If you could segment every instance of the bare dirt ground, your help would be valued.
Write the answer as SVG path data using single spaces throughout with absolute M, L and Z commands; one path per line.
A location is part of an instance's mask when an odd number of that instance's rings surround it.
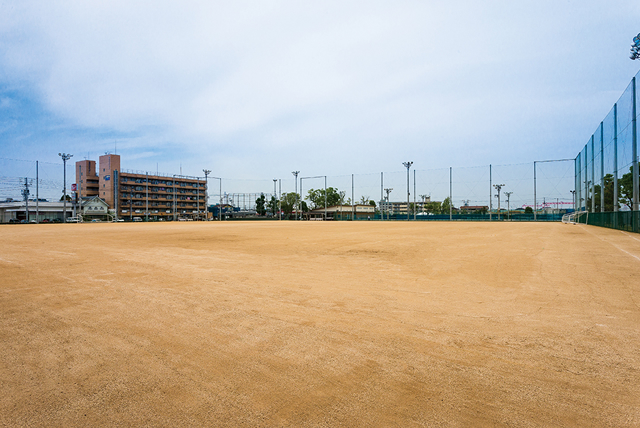
M 215 222 L 205 223 L 22 225 L 0 225 L 0 426 L 401 426 L 545 426 L 613 427 L 640 426 L 640 236 L 601 228 L 561 224 L 412 222 Z

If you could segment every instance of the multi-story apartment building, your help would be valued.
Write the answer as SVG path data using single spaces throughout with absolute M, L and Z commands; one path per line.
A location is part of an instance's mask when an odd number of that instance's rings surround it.
M 147 172 L 124 170 L 120 168 L 120 155 L 108 154 L 99 157 L 99 167 L 96 174 L 95 169 L 95 161 L 84 160 L 76 163 L 76 179 L 82 196 L 98 196 L 108 204 L 110 209 L 117 217 L 132 220 L 137 217 L 152 220 L 199 219 L 204 219 L 207 212 L 206 205 L 206 180 L 199 178 L 179 175 L 151 174 Z

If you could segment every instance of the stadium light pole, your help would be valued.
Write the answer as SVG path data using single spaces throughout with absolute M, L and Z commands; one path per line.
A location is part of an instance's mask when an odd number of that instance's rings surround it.
M 406 161 L 408 162 L 403 162 L 403 164 L 407 169 L 407 221 L 409 221 L 409 213 L 410 193 L 410 174 L 409 170 L 413 163 L 412 161 Z
M 387 220 L 390 220 L 390 215 L 389 196 L 393 188 L 385 188 L 384 190 L 386 193 L 386 202 Z
M 205 221 L 209 220 L 208 219 L 208 176 L 211 172 L 211 170 L 206 169 L 202 169 L 205 176 Z
M 575 200 L 576 191 L 574 190 L 570 190 L 570 192 L 572 195 L 572 200 L 574 207 L 573 206 L 575 212 L 576 209 L 576 198 Z
M 505 195 L 507 195 L 508 211 L 508 218 L 510 221 L 510 195 L 514 192 L 505 192 Z
M 63 153 L 59 153 L 63 161 L 63 221 L 65 224 L 67 219 L 66 216 L 66 204 L 67 200 L 66 195 L 66 161 L 70 159 L 74 155 Z
M 297 186 L 298 188 L 298 173 L 299 175 L 300 171 L 293 171 L 292 173 L 295 177 L 295 189 L 296 201 L 296 205 L 300 206 L 299 202 Z M 297 209 L 294 216 L 294 219 L 297 220 Z
M 272 180 L 274 184 L 274 190 L 273 197 L 277 202 L 277 179 L 272 179 Z M 274 211 L 273 214 L 275 218 L 275 210 L 277 210 L 277 203 L 272 207 Z
M 500 220 L 500 194 L 501 188 L 505 186 L 504 184 L 495 184 L 494 187 L 497 191 L 497 195 L 496 196 L 498 199 L 498 220 Z

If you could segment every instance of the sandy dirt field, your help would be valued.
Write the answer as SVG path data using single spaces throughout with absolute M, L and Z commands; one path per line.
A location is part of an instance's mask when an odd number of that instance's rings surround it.
M 371 427 L 451 426 L 602 427 L 640 426 L 640 236 L 602 228 L 559 224 L 426 222 L 234 222 L 174 224 L 0 225 L 0 426 L 202 426 Z

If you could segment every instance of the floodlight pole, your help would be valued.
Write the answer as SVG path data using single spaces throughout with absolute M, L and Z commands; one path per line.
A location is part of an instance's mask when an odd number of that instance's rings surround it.
M 570 190 L 570 192 L 572 195 L 572 199 L 574 210 L 575 212 L 576 208 L 576 191 L 574 190 Z
M 505 192 L 506 196 L 507 194 L 508 211 L 508 218 L 510 221 L 510 195 L 514 192 Z
M 208 176 L 211 172 L 211 170 L 206 169 L 202 169 L 205 176 L 205 221 L 209 220 L 208 219 Z
M 67 200 L 66 195 L 66 161 L 70 159 L 73 155 L 64 153 L 59 153 L 63 161 L 63 176 L 64 174 L 63 181 L 63 223 L 66 223 L 66 204 Z
M 498 199 L 498 220 L 500 220 L 500 192 L 502 187 L 506 185 L 503 184 L 497 184 L 492 186 L 497 190 L 497 194 L 496 196 Z
M 412 161 L 406 161 L 408 162 L 403 162 L 403 164 L 407 170 L 407 221 L 409 221 L 409 213 L 410 193 L 410 175 L 409 170 L 413 163 Z
M 386 193 L 386 206 L 387 216 L 387 220 L 390 220 L 390 211 L 389 196 L 393 189 L 394 188 L 385 188 L 384 190 Z
M 416 192 L 417 194 L 416 187 L 416 171 L 414 168 L 414 198 L 413 200 L 414 204 L 413 211 L 414 217 L 413 215 L 414 222 L 416 219 L 417 206 L 416 203 Z
M 299 207 L 299 197 L 297 188 L 298 186 L 298 173 L 299 175 L 300 171 L 293 171 L 292 173 L 295 177 L 295 187 L 296 203 Z M 294 220 L 297 220 L 297 211 L 296 209 L 294 216 Z

